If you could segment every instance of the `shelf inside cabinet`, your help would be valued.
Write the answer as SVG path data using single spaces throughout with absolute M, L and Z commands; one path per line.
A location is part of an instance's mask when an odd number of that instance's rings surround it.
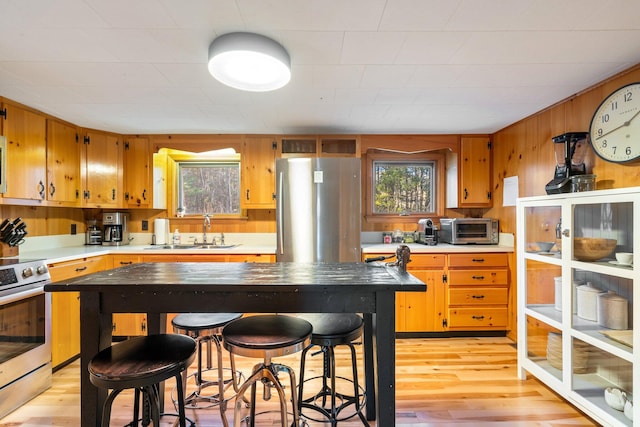
M 533 304 L 531 305 L 527 305 L 526 310 L 526 314 L 531 316 L 552 326 L 556 328 L 562 328 L 562 312 L 555 309 L 554 305 L 542 304 Z

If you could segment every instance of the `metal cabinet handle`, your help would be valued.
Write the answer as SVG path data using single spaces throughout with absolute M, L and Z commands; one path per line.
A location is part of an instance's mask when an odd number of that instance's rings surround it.
M 483 299 L 486 297 L 483 295 L 472 295 L 472 298 L 475 299 Z
M 80 272 L 83 271 L 87 269 L 87 266 L 82 266 L 84 267 L 79 267 L 75 269 L 76 272 Z
M 483 276 L 472 276 L 472 279 L 479 280 L 483 280 L 486 278 Z
M 484 316 L 472 316 L 473 319 L 478 320 L 483 320 L 484 318 Z

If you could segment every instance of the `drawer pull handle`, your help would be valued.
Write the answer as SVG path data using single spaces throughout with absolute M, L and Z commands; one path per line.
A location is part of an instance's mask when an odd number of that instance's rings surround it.
M 481 263 L 485 261 L 485 259 L 481 258 L 477 259 L 479 258 L 474 258 L 473 257 L 472 262 L 476 262 Z
M 84 267 L 79 267 L 75 269 L 76 272 L 80 272 L 83 271 L 87 269 L 87 266 L 82 266 Z
M 130 265 L 134 263 L 131 261 L 120 261 L 120 264 L 123 265 Z
M 484 318 L 484 316 L 472 316 L 473 319 L 479 320 L 483 320 Z
M 485 277 L 483 276 L 472 276 L 472 279 L 479 280 L 484 280 Z
M 477 299 L 482 299 L 486 296 L 482 295 L 472 295 L 472 298 Z

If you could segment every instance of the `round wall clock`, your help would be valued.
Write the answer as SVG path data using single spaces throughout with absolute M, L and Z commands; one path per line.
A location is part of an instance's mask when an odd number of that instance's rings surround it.
M 590 124 L 590 142 L 597 155 L 608 162 L 623 163 L 634 161 L 640 157 L 640 82 L 635 82 L 619 88 L 606 97 L 595 111 Z

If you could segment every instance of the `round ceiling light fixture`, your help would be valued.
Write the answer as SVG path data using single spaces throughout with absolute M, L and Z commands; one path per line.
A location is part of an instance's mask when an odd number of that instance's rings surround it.
M 276 90 L 286 85 L 291 77 L 289 54 L 282 45 L 271 39 L 257 34 L 244 32 L 236 32 L 223 35 L 217 38 L 209 45 L 208 71 L 221 83 L 240 90 L 261 92 Z

